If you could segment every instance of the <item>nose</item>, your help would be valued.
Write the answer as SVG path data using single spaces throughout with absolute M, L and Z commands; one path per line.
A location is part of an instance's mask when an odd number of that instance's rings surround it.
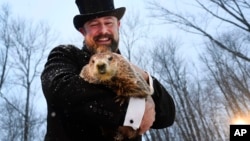
M 103 24 L 102 24 L 100 28 L 100 32 L 103 34 L 109 33 L 108 32 L 108 27 Z
M 104 63 L 99 63 L 98 65 L 97 63 L 97 68 L 99 73 L 102 74 L 104 74 L 106 71 L 106 64 Z

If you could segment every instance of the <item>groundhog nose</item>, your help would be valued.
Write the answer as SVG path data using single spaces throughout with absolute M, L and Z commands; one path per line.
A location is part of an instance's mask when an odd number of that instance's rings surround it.
M 106 71 L 106 65 L 104 64 L 99 64 L 97 65 L 98 71 L 100 74 L 104 74 Z

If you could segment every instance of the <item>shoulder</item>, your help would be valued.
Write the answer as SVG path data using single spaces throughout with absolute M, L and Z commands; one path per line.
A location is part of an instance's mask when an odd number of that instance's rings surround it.
M 51 50 L 50 54 L 57 53 L 71 53 L 80 52 L 81 50 L 77 47 L 73 45 L 59 45 L 55 47 Z
M 64 64 L 73 65 L 81 67 L 86 64 L 88 63 L 89 59 L 89 54 L 81 49 L 73 45 L 59 45 L 55 47 L 54 47 L 50 52 L 47 58 L 46 66 L 51 65 L 59 65 Z
M 90 54 L 87 52 L 81 49 L 74 45 L 70 45 L 71 44 L 67 45 L 59 45 L 55 47 L 51 50 L 48 58 L 55 57 L 55 56 L 60 57 L 60 56 L 66 58 L 74 58 L 82 60 L 86 61 L 84 60 L 87 60 L 88 61 L 90 57 Z

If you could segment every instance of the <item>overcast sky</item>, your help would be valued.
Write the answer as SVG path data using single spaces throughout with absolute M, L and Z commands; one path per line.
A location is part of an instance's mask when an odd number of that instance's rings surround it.
M 7 3 L 10 5 L 12 13 L 16 16 L 24 17 L 36 21 L 43 21 L 47 23 L 55 30 L 59 33 L 62 39 L 66 43 L 73 38 L 82 36 L 75 29 L 73 25 L 73 17 L 79 13 L 77 6 L 75 4 L 75 0 L 0 0 L 0 4 Z M 115 7 L 126 7 L 126 11 L 125 16 L 135 11 L 139 13 L 147 18 L 148 14 L 145 9 L 149 6 L 146 5 L 148 0 L 114 0 L 115 4 Z M 176 4 L 180 8 L 184 9 L 185 3 L 183 3 L 183 0 L 178 0 L 179 3 L 176 2 L 176 0 L 157 0 L 162 2 L 165 5 L 175 8 Z M 171 34 L 169 35 L 177 34 L 177 31 L 171 27 L 171 29 L 169 30 L 166 29 L 167 32 L 164 32 L 164 34 Z M 156 32 L 157 30 L 162 31 L 162 27 L 160 28 L 155 28 Z M 165 28 L 170 28 L 169 26 Z
M 0 0 L 0 4 L 7 3 L 10 5 L 12 13 L 21 17 L 26 17 L 35 21 L 42 21 L 46 22 L 57 31 L 61 33 L 61 36 L 63 36 L 64 40 L 80 35 L 75 29 L 73 25 L 73 17 L 79 13 L 77 6 L 75 4 L 75 0 Z M 137 10 L 141 10 L 143 14 L 143 11 L 144 7 L 143 2 L 145 1 L 139 0 L 114 0 L 115 2 L 115 7 L 121 7 L 123 6 L 127 8 L 127 12 L 129 12 L 132 8 L 136 7 Z

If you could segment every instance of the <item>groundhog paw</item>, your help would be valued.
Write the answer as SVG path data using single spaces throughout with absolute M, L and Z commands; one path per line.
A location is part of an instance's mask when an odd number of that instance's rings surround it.
M 115 98 L 115 102 L 120 104 L 120 106 L 123 105 L 127 100 L 128 102 L 128 98 L 120 96 L 118 96 Z

